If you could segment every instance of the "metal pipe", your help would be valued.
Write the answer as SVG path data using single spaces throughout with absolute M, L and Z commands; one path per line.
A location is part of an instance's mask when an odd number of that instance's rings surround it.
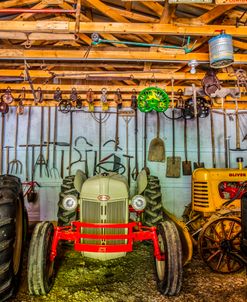
M 6 9 L 0 9 L 0 14 L 8 14 L 25 13 L 33 13 L 31 14 L 40 13 L 49 13 L 47 14 L 54 13 L 74 13 L 77 11 L 75 10 L 54 9 L 36 9 L 18 8 L 10 8 Z

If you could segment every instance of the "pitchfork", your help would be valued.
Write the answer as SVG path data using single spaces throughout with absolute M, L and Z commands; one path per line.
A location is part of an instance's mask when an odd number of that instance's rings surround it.
M 10 173 L 12 174 L 15 167 L 15 174 L 22 174 L 22 167 L 23 165 L 21 161 L 19 160 L 17 160 L 17 147 L 18 133 L 19 119 L 19 115 L 16 111 L 16 124 L 15 135 L 14 152 L 14 159 L 9 163 L 10 169 Z

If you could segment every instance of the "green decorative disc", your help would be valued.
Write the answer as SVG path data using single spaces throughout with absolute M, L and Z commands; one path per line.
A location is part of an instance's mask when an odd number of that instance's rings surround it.
M 158 112 L 164 112 L 168 109 L 170 100 L 167 94 L 163 89 L 156 87 L 147 87 L 140 92 L 138 96 L 138 100 L 137 103 L 138 107 L 141 112 L 149 112 L 153 110 L 157 111 Z

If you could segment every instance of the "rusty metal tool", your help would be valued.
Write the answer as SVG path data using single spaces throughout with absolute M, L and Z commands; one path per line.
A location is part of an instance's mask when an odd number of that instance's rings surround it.
M 29 154 L 28 145 L 30 136 L 30 132 L 31 116 L 31 106 L 29 106 L 28 109 L 27 125 L 26 134 L 26 140 L 25 153 L 26 151 L 25 158 L 25 165 L 26 181 L 30 180 L 29 179 L 29 164 L 28 166 L 29 158 L 28 159 Z
M 198 158 L 197 162 L 194 162 L 194 169 L 200 168 L 204 168 L 204 163 L 202 162 L 200 162 L 200 124 L 199 117 L 197 114 L 196 118 L 197 126 L 197 154 Z
M 43 174 L 42 169 L 43 165 L 45 168 L 46 176 L 49 177 L 49 171 L 48 166 L 43 154 L 43 139 L 44 115 L 44 108 L 42 105 L 41 110 L 41 114 L 40 131 L 40 143 L 39 147 L 40 147 L 39 155 L 34 165 L 34 173 L 35 175 L 36 168 L 39 166 L 40 177 L 42 178 Z M 44 145 L 47 146 L 47 144 Z
M 1 119 L 1 133 L 0 140 L 1 138 L 0 145 L 0 175 L 4 174 L 3 173 L 3 151 L 4 139 L 5 123 L 5 118 L 3 113 L 1 116 L 2 121 Z
M 70 143 L 69 150 L 69 177 L 71 174 L 71 170 L 72 154 L 72 147 L 73 131 L 73 114 L 71 110 L 70 112 L 70 123 L 69 132 L 70 130 L 69 137 L 69 145 Z
M 49 146 L 50 148 L 50 129 L 51 125 L 50 127 L 51 123 L 51 108 L 52 107 L 48 106 L 48 110 L 47 125 L 47 140 L 46 155 L 46 162 L 48 167 L 49 165 L 50 150 Z
M 214 127 L 214 122 L 212 109 L 210 109 L 210 120 L 211 132 L 211 136 L 212 152 L 212 160 L 213 168 L 216 168 L 216 161 L 215 146 L 215 142 Z
M 192 172 L 191 161 L 188 161 L 188 156 L 187 139 L 187 120 L 188 119 L 184 118 L 184 147 L 185 161 L 182 162 L 182 167 L 183 175 L 192 175 Z
M 116 122 L 115 137 L 115 146 L 114 150 L 117 151 L 119 144 L 119 108 L 117 104 L 116 111 Z
M 228 156 L 229 152 L 229 147 L 227 137 L 227 126 L 226 111 L 227 110 L 223 109 L 223 116 L 224 132 L 224 147 L 225 163 L 225 168 L 229 168 L 229 163 L 228 165 L 229 160 Z
M 130 161 L 133 157 L 134 159 L 134 156 L 131 156 L 127 154 L 124 154 L 123 157 L 126 157 L 127 161 L 127 173 L 128 185 L 130 188 L 130 173 L 131 175 L 130 171 L 131 173 L 130 168 Z
M 23 166 L 21 161 L 17 159 L 17 149 L 18 137 L 19 119 L 19 114 L 16 113 L 16 125 L 15 134 L 14 151 L 14 159 L 9 163 L 10 167 L 10 171 L 11 175 L 13 173 L 18 174 L 22 174 L 22 166 Z
M 6 150 L 6 174 L 9 174 L 9 167 L 10 169 L 9 165 L 10 167 L 9 162 L 9 149 L 14 147 L 10 146 L 6 146 L 4 147 Z
M 63 180 L 64 176 L 64 150 L 61 150 L 61 160 L 60 171 L 60 175 Z M 71 165 L 70 168 L 71 170 Z
M 236 148 L 234 149 L 231 148 L 230 150 L 233 151 L 247 151 L 247 149 L 242 149 L 240 145 L 240 131 L 239 118 L 238 107 L 236 106 L 235 114 L 236 132 Z
M 50 174 L 52 178 L 58 178 L 60 177 L 59 172 L 56 165 L 56 152 L 57 134 L 57 105 L 54 109 L 54 124 L 53 141 L 52 143 L 53 147 L 53 158 L 52 167 L 50 171 Z
M 94 145 L 89 142 L 88 141 L 85 136 L 79 136 L 75 139 L 74 143 L 76 147 L 77 145 L 79 140 L 84 140 L 86 144 L 92 147 Z
M 135 138 L 135 166 L 133 170 L 132 171 L 131 175 L 133 180 L 136 180 L 139 173 L 138 162 L 138 116 L 137 109 L 135 109 L 135 120 L 134 118 L 135 124 L 134 128 Z

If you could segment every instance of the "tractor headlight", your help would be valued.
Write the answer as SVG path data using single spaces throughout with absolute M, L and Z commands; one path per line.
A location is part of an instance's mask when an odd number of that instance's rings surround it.
M 76 209 L 78 204 L 77 198 L 73 195 L 69 195 L 65 196 L 62 202 L 63 208 L 68 211 L 72 211 Z
M 137 211 L 141 211 L 145 209 L 147 203 L 145 197 L 141 195 L 136 195 L 132 198 L 131 203 L 133 208 Z

